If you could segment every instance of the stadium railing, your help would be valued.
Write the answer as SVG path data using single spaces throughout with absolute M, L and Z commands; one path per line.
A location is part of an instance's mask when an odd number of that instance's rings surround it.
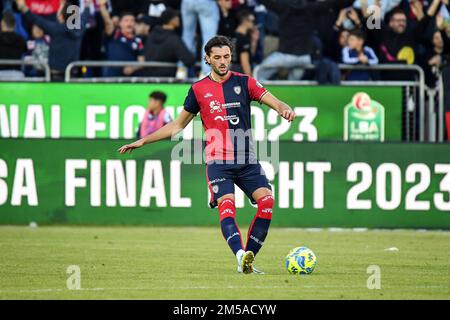
M 14 78 L 14 81 L 25 82 L 51 82 L 50 68 L 48 63 L 43 63 L 39 61 L 31 60 L 12 60 L 0 59 L 0 66 L 21 66 L 23 69 L 23 66 L 36 66 L 44 68 L 44 77 L 29 77 L 25 76 L 18 78 Z M 12 80 L 0 77 L 0 82 L 10 81 Z M 0 70 L 3 71 L 5 70 Z
M 77 67 L 124 67 L 128 66 L 133 67 L 140 67 L 163 68 L 172 67 L 176 68 L 179 64 L 173 63 L 153 61 L 140 62 L 134 61 L 74 61 L 67 66 L 65 72 L 65 82 L 116 82 L 139 82 L 162 83 L 191 82 L 197 81 L 194 79 L 186 79 L 184 80 L 172 77 L 147 77 L 143 76 L 105 77 L 74 77 L 72 70 Z M 200 62 L 195 65 L 200 67 Z
M 369 66 L 361 65 L 354 65 L 338 64 L 338 68 L 341 70 L 353 71 L 358 70 L 381 71 L 408 71 L 413 72 L 419 77 L 412 81 L 341 81 L 340 85 L 349 86 L 356 86 L 360 85 L 369 86 L 400 86 L 404 88 L 405 92 L 405 107 L 407 111 L 405 118 L 406 142 L 412 136 L 414 136 L 414 132 L 409 132 L 416 128 L 410 123 L 415 121 L 416 113 L 416 101 L 418 100 L 419 110 L 419 141 L 425 141 L 425 128 L 429 128 L 430 124 L 427 125 L 425 121 L 425 96 L 426 90 L 424 70 L 419 65 L 389 64 L 381 64 Z M 276 68 L 281 69 L 277 66 L 264 65 L 260 65 L 255 67 L 253 74 L 256 79 L 260 79 L 259 72 L 263 69 Z M 284 84 L 301 85 L 310 84 L 310 81 L 283 81 Z M 313 64 L 295 67 L 301 69 L 310 70 L 316 68 Z M 278 81 L 264 81 L 265 84 L 274 84 L 279 83 Z

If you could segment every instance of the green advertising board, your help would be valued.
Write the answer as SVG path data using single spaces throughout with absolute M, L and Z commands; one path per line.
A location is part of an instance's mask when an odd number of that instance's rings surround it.
M 219 221 L 217 210 L 208 208 L 208 192 L 204 165 L 193 150 L 188 149 L 195 141 L 165 141 L 144 147 L 129 155 L 119 155 L 116 149 L 130 140 L 90 139 L 0 139 L 0 224 L 27 224 L 32 221 L 43 224 L 116 224 L 183 225 L 216 225 Z M 273 187 L 275 202 L 273 225 L 287 227 L 374 227 L 397 228 L 450 228 L 450 152 L 447 145 L 386 143 L 301 143 L 282 141 L 276 147 L 279 151 L 264 157 L 259 152 L 258 157 Z M 240 192 L 236 193 L 238 220 L 244 224 L 250 222 L 256 210 Z M 184 149 L 182 161 L 176 156 Z
M 167 109 L 175 118 L 181 111 L 184 100 L 189 88 L 189 84 L 80 84 L 58 83 L 0 83 L 0 138 L 93 138 L 130 139 L 134 137 L 145 110 L 149 93 L 155 90 L 159 90 L 168 94 Z M 400 141 L 402 129 L 402 87 L 297 86 L 272 85 L 267 87 L 272 93 L 293 107 L 299 117 L 292 123 L 282 120 L 274 110 L 254 102 L 252 106 L 252 122 L 255 140 L 318 141 L 342 141 L 344 137 L 344 109 L 358 92 L 367 93 L 374 101 L 384 107 L 385 115 L 383 134 L 386 141 Z M 193 137 L 199 138 L 203 135 L 200 118 L 196 117 L 195 121 L 185 129 L 184 138 L 189 139 Z

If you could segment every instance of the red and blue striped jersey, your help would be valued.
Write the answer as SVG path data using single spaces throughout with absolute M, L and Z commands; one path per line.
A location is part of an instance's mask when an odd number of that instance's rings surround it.
M 234 72 L 230 72 L 228 78 L 221 82 L 214 81 L 210 76 L 206 77 L 192 85 L 183 105 L 185 110 L 196 115 L 199 111 L 201 117 L 206 139 L 206 159 L 207 163 L 215 160 L 225 160 L 232 163 L 251 163 L 257 159 L 254 151 L 251 127 L 251 101 L 260 101 L 267 91 L 260 83 L 250 76 Z

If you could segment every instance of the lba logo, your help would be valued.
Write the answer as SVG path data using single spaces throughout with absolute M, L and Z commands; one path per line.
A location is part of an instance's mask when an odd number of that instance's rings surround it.
M 346 105 L 344 111 L 344 141 L 361 140 L 384 141 L 384 108 L 381 104 L 374 100 L 372 100 L 368 94 L 364 92 L 358 92 L 352 97 L 352 102 Z

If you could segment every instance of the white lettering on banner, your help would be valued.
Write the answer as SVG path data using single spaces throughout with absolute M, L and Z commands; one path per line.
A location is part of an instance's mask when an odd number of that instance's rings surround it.
M 33 160 L 31 159 L 17 159 L 14 179 L 12 191 L 11 205 L 16 206 L 22 205 L 22 198 L 27 196 L 27 204 L 30 206 L 38 206 L 38 200 Z
M 90 169 L 90 202 L 91 206 L 96 207 L 102 206 L 101 205 L 101 161 L 99 160 L 91 160 Z
M 44 116 L 45 114 L 45 108 L 39 104 L 31 104 L 20 109 L 21 110 L 26 110 L 25 112 L 23 128 L 23 138 L 47 138 L 47 133 Z M 15 138 L 19 137 L 19 104 L 10 104 L 8 111 L 6 105 L 2 104 L 0 106 L 0 137 L 5 138 Z M 60 126 L 61 120 L 60 105 L 52 105 L 50 108 L 50 127 L 49 136 L 54 139 L 60 138 Z
M 86 138 L 91 139 L 95 139 L 98 131 L 104 131 L 106 130 L 106 126 L 105 122 L 99 122 L 97 119 L 97 115 L 102 114 L 106 114 L 106 106 L 102 105 L 88 105 L 86 111 Z
M 112 106 L 111 106 L 109 110 L 110 122 L 109 138 L 112 139 L 118 139 L 119 137 L 119 106 L 114 105 Z
M 106 160 L 106 205 L 109 207 L 115 207 L 117 204 L 117 197 L 119 200 L 119 205 L 122 207 L 132 207 L 136 206 L 136 160 L 129 160 L 125 161 L 126 173 L 124 171 L 122 160 Z
M 162 164 L 160 160 L 148 160 L 145 161 L 143 178 L 141 191 L 140 202 L 140 206 L 147 207 L 151 205 L 151 198 L 155 198 L 157 207 L 166 207 L 167 205 L 163 173 Z
M 181 161 L 175 160 L 170 162 L 170 206 L 173 207 L 191 207 L 191 198 L 186 198 L 181 197 Z
M 136 134 L 137 128 L 135 124 L 140 122 L 143 118 L 145 113 L 145 108 L 142 106 L 135 106 L 133 105 L 126 108 L 124 114 L 124 138 L 127 139 L 132 139 L 136 137 Z
M 313 172 L 313 209 L 324 209 L 324 174 L 331 171 L 331 163 L 327 162 L 308 162 L 306 165 L 306 172 Z
M 369 191 L 373 183 L 373 170 L 375 170 L 375 181 L 376 185 L 375 196 L 375 200 L 377 207 L 383 210 L 394 210 L 400 208 L 404 192 L 405 194 L 405 203 L 404 208 L 409 211 L 425 211 L 430 210 L 430 200 L 425 200 L 425 194 L 431 184 L 431 170 L 426 164 L 420 163 L 412 163 L 407 166 L 405 172 L 405 181 L 410 184 L 415 184 L 407 190 L 402 191 L 402 170 L 396 163 L 382 163 L 374 169 L 367 163 L 352 163 L 347 169 L 347 181 L 352 182 L 358 182 L 347 192 L 347 209 L 366 210 L 372 209 L 372 199 L 360 199 L 361 194 Z M 450 211 L 450 164 L 435 164 L 434 169 L 434 174 L 444 174 L 439 186 L 439 191 L 433 195 L 434 206 L 441 211 Z M 387 184 L 388 176 L 390 180 L 390 185 Z M 359 174 L 361 174 L 361 178 L 357 179 Z
M 19 106 L 17 105 L 11 105 L 9 109 L 9 120 L 8 118 L 8 114 L 6 110 L 6 105 L 0 105 L 0 136 L 4 138 L 17 138 L 19 134 Z
M 83 159 L 66 159 L 65 164 L 65 206 L 75 206 L 76 202 L 76 196 L 75 194 L 76 188 L 86 188 L 86 179 L 82 177 L 76 177 L 76 170 L 87 169 L 87 160 Z
M 8 198 L 8 186 L 5 180 L 2 179 L 7 178 L 8 174 L 8 170 L 7 163 L 2 159 L 0 159 L 0 206 L 5 204 Z
M 290 173 L 290 162 L 281 161 L 279 164 L 279 185 L 278 183 L 279 190 L 279 208 L 290 208 L 290 191 L 293 190 L 293 208 L 304 208 L 304 166 L 303 162 L 296 162 L 292 163 L 293 171 L 293 180 L 289 179 Z
M 44 113 L 43 115 L 42 105 L 29 105 L 27 111 L 25 125 L 24 133 L 24 137 L 31 138 L 45 138 L 46 134 L 45 135 Z

